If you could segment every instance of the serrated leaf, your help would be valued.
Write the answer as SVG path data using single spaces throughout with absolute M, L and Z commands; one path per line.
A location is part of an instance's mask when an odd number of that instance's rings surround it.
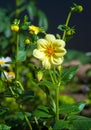
M 56 121 L 56 122 L 53 127 L 53 130 L 62 130 L 68 128 L 68 122 L 63 120 L 60 120 Z
M 71 130 L 91 130 L 91 118 L 88 118 L 83 116 L 79 116 L 75 115 L 76 116 L 70 116 L 68 120 L 71 121 L 72 126 L 71 124 Z
M 49 108 L 45 106 L 41 106 L 41 107 L 35 110 L 33 114 L 37 117 L 35 118 L 39 118 L 37 119 L 42 118 L 52 118 L 50 117 L 54 116 L 49 113 Z
M 64 104 L 60 106 L 60 111 L 59 109 L 60 113 L 61 114 L 74 114 L 72 115 L 80 113 L 84 108 L 86 104 L 84 101 L 80 101 L 82 102 L 78 102 L 73 104 Z
M 77 64 L 76 66 L 69 68 L 70 69 L 65 68 L 65 70 L 63 70 L 62 76 L 61 80 L 65 83 L 71 80 L 76 73 L 78 68 Z

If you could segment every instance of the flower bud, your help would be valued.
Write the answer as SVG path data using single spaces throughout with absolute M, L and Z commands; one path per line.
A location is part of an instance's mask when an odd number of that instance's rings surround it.
M 58 65 L 57 68 L 58 71 L 61 71 L 62 67 L 61 65 Z
M 19 26 L 14 24 L 12 26 L 11 24 L 11 29 L 12 31 L 17 32 L 19 31 Z
M 83 7 L 80 5 L 73 4 L 73 7 L 71 7 L 71 11 L 74 12 L 82 12 L 83 11 Z
M 27 45 L 31 43 L 29 39 L 27 39 L 29 38 L 25 39 L 25 44 L 27 44 Z
M 42 71 L 38 71 L 37 73 L 37 77 L 38 81 L 41 81 L 43 77 L 43 72 Z
M 83 7 L 80 5 L 78 5 L 78 12 L 82 12 L 83 11 Z

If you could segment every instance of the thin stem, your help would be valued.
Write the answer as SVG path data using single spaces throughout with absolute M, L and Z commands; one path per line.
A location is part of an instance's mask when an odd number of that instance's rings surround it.
M 28 125 L 30 129 L 31 130 L 32 130 L 32 127 L 28 118 L 24 112 L 24 115 L 26 122 Z
M 22 90 L 23 91 L 24 91 L 24 87 L 22 85 L 19 81 L 16 81 L 17 85 L 18 83 L 19 85 Z
M 35 123 L 36 123 L 39 130 L 41 130 L 40 126 L 39 125 L 38 121 L 36 117 L 34 117 Z
M 55 86 L 55 82 L 52 74 L 50 70 L 49 69 L 49 73 L 52 81 Z
M 55 119 L 56 121 L 59 120 L 59 86 L 57 86 L 55 91 L 55 95 L 56 105 L 56 118 Z
M 26 114 L 23 109 L 23 106 L 21 105 L 19 105 L 19 109 L 21 110 L 23 114 L 27 124 L 30 130 L 33 130 L 30 122 Z
M 17 32 L 16 37 L 16 57 L 15 70 L 15 77 L 16 81 L 18 77 L 18 61 L 17 63 L 18 59 L 18 50 L 19 38 L 19 34 Z
M 55 98 L 56 110 L 56 114 L 55 121 L 59 120 L 59 88 L 60 84 L 57 83 L 57 78 L 55 74 L 55 72 L 53 74 L 55 75 L 53 76 L 50 71 L 50 76 L 53 83 L 56 87 L 54 88 L 56 88 L 55 91 Z M 55 69 L 54 67 L 54 72 L 55 70 L 56 71 Z M 55 79 L 54 80 L 54 78 L 55 78 Z M 57 86 L 57 84 L 58 84 L 58 85 Z
M 67 20 L 66 21 L 65 26 L 68 26 L 69 21 L 72 14 L 71 10 L 68 14 Z M 66 31 L 65 29 L 63 35 L 62 39 L 65 40 Z

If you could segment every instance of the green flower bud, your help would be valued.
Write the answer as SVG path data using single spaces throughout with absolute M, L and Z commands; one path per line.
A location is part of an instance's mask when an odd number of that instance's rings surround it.
M 78 5 L 78 12 L 82 12 L 83 11 L 83 7 L 80 5 Z
M 25 39 L 25 44 L 30 44 L 32 42 L 28 39 L 29 38 Z
M 43 72 L 42 71 L 38 71 L 37 73 L 37 77 L 38 81 L 41 81 L 43 77 Z
M 73 7 L 71 7 L 71 11 L 74 12 L 82 12 L 83 11 L 83 7 L 81 5 L 73 4 Z

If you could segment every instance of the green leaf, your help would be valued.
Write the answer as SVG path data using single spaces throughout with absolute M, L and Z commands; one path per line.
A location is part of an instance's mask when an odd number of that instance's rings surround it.
M 70 120 L 72 125 L 71 126 L 71 130 L 91 130 L 91 118 L 88 118 L 83 116 L 79 116 L 75 115 L 76 116 L 70 116 L 68 120 Z
M 17 0 L 16 2 L 17 6 L 19 6 L 23 4 L 24 4 L 25 0 L 18 0 L 20 1 Z
M 76 66 L 72 67 L 67 69 L 67 68 L 64 69 L 62 73 L 62 78 L 61 79 L 63 83 L 65 83 L 71 80 L 76 73 L 78 68 L 77 64 Z
M 44 27 L 46 31 L 48 28 L 48 21 L 46 16 L 40 9 L 38 12 L 39 21 L 39 25 L 40 27 Z
M 18 97 L 16 101 L 18 102 L 16 103 L 23 103 L 30 100 L 31 98 L 32 100 L 34 96 L 34 92 L 32 90 L 28 90 L 26 91 Z
M 19 119 L 24 120 L 25 118 L 24 114 L 21 112 L 16 112 L 16 115 Z M 28 112 L 25 112 L 26 116 L 29 117 L 32 115 Z
M 63 31 L 67 30 L 68 26 L 64 25 L 61 25 L 61 24 L 56 28 L 58 29 L 62 31 Z
M 34 3 L 32 2 L 30 2 L 27 7 L 27 8 L 29 15 L 30 19 L 33 20 L 36 15 L 37 11 L 37 9 Z
M 53 127 L 53 130 L 62 130 L 68 128 L 68 122 L 63 120 L 60 120 L 56 121 L 56 122 Z
M 61 114 L 74 114 L 72 115 L 80 113 L 84 108 L 86 104 L 84 101 L 80 101 L 82 102 L 78 102 L 73 104 L 64 104 L 60 106 L 60 111 L 59 109 L 60 113 Z
M 42 118 L 51 118 L 53 115 L 50 114 L 49 109 L 49 108 L 45 106 L 41 106 L 41 107 L 35 110 L 33 114 L 37 117 L 35 118 L 39 118 L 37 119 Z
M 11 127 L 4 124 L 0 124 L 0 130 L 10 130 L 11 128 Z
M 49 88 L 54 88 L 55 90 L 56 87 L 52 82 L 45 80 L 38 83 L 39 86 L 45 86 Z
M 18 61 L 25 61 L 26 60 L 27 52 L 23 50 L 19 50 L 18 55 Z
M 8 109 L 6 106 L 0 106 L 0 116 L 3 116 L 7 113 Z

